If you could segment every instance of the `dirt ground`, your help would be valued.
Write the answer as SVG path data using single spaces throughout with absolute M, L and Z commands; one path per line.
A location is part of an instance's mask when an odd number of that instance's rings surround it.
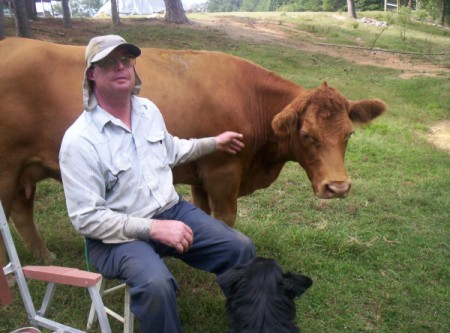
M 304 52 L 324 54 L 330 56 L 343 59 L 347 61 L 362 65 L 370 65 L 400 70 L 402 78 L 406 79 L 419 76 L 450 76 L 450 68 L 442 67 L 438 65 L 429 58 L 397 53 L 392 53 L 375 50 L 370 50 L 320 45 L 316 43 L 304 41 L 310 34 L 305 31 L 301 31 L 286 23 L 281 26 L 277 20 L 263 19 L 259 20 L 246 17 L 230 16 L 216 16 L 207 15 L 191 20 L 190 28 L 217 30 L 225 33 L 231 38 L 240 40 L 245 39 L 256 42 L 261 42 L 292 47 Z M 106 24 L 104 20 L 93 20 L 73 21 L 73 30 L 67 30 L 63 28 L 60 20 L 42 20 L 32 23 L 33 34 L 35 38 L 65 44 L 77 44 L 72 31 L 77 31 L 77 36 L 84 34 L 90 37 L 96 34 L 96 27 Z M 428 138 L 431 143 L 450 153 L 450 121 L 444 121 L 431 127 L 428 134 Z M 124 24 L 130 25 L 135 24 L 144 25 L 170 25 L 163 21 L 160 16 L 146 19 L 133 20 L 121 19 Z M 6 21 L 6 28 L 7 35 L 14 35 L 14 23 Z
M 321 53 L 330 56 L 344 59 L 348 61 L 362 65 L 371 65 L 396 69 L 403 72 L 402 77 L 407 78 L 417 76 L 434 76 L 446 71 L 450 76 L 450 68 L 446 68 L 435 65 L 425 59 L 420 60 L 414 59 L 410 56 L 402 54 L 391 53 L 379 51 L 320 45 L 310 42 L 305 42 L 304 38 L 312 34 L 307 32 L 298 30 L 292 25 L 285 23 L 281 26 L 277 21 L 261 20 L 257 20 L 249 18 L 227 16 L 219 17 L 209 16 L 193 22 L 196 27 L 203 28 L 213 28 L 221 30 L 227 33 L 230 37 L 238 39 L 246 39 L 258 42 L 263 42 L 282 45 L 296 48 L 304 52 L 317 53 Z

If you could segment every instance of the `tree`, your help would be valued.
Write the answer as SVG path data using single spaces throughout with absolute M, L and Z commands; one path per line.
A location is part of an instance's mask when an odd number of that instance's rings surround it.
M 15 21 L 16 31 L 16 35 L 20 37 L 30 38 L 34 38 L 32 36 L 31 28 L 29 22 L 27 10 L 26 0 L 14 0 Z
M 36 6 L 34 0 L 27 0 L 25 1 L 27 13 L 29 19 L 35 20 L 37 19 L 37 15 Z
M 111 12 L 112 22 L 113 26 L 119 26 L 120 24 L 120 18 L 118 10 L 117 1 L 118 0 L 110 0 L 111 4 Z
M 75 17 L 79 17 L 86 18 L 94 16 L 98 11 L 103 4 L 103 0 L 72 0 L 70 4 L 71 4 L 72 16 Z
M 2 0 L 0 0 L 0 40 L 4 39 L 5 38 L 4 25 L 4 15 L 3 11 L 4 5 L 4 1 Z
M 190 23 L 190 22 L 186 16 L 185 13 L 181 0 L 164 0 L 166 9 L 165 17 L 164 17 L 166 21 L 174 23 L 181 24 Z
M 357 18 L 355 5 L 354 0 L 347 0 L 348 12 L 349 16 L 356 19 Z
M 445 22 L 446 12 L 447 0 L 441 0 L 441 8 L 440 23 L 443 27 Z
M 64 27 L 68 28 L 72 28 L 71 14 L 70 11 L 69 4 L 69 0 L 62 0 L 63 21 L 63 23 Z

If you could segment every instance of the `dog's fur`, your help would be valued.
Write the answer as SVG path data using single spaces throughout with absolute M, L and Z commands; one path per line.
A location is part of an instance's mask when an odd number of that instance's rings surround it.
M 313 283 L 312 279 L 303 275 L 291 273 L 285 273 L 277 260 L 258 257 L 248 263 L 235 266 L 218 277 L 217 281 L 227 293 L 227 306 L 229 325 L 229 333 L 283 333 L 300 332 L 299 328 L 295 325 L 296 307 L 294 299 L 304 293 Z

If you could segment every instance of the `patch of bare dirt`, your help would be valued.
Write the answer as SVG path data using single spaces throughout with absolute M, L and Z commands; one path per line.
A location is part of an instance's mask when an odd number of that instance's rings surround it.
M 425 60 L 419 61 L 408 55 L 402 54 L 390 53 L 377 50 L 369 50 L 346 47 L 339 47 L 327 45 L 320 45 L 316 43 L 304 41 L 313 36 L 307 32 L 296 29 L 295 27 L 284 22 L 282 25 L 278 22 L 269 20 L 258 20 L 250 18 L 230 16 L 205 16 L 198 20 L 193 21 L 194 27 L 214 29 L 218 29 L 224 32 L 234 39 L 245 39 L 256 42 L 262 42 L 282 45 L 292 47 L 300 50 L 304 52 L 324 54 L 333 57 L 342 58 L 350 62 L 362 65 L 371 65 L 381 67 L 397 69 L 402 71 L 401 77 L 408 78 L 419 76 L 433 76 L 445 74 L 450 74 L 450 69 L 433 64 Z
M 427 136 L 428 141 L 437 147 L 446 151 L 450 153 L 450 121 L 446 120 L 436 124 L 431 127 Z

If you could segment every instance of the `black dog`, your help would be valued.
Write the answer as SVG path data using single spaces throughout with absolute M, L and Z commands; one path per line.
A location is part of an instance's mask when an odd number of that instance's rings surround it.
M 285 273 L 282 268 L 276 260 L 258 257 L 246 264 L 233 267 L 217 278 L 217 282 L 221 285 L 223 289 L 229 291 L 226 304 L 228 313 L 229 325 L 229 333 L 282 333 L 301 332 L 295 324 L 296 308 L 294 299 L 304 293 L 313 283 L 311 278 L 299 274 Z

